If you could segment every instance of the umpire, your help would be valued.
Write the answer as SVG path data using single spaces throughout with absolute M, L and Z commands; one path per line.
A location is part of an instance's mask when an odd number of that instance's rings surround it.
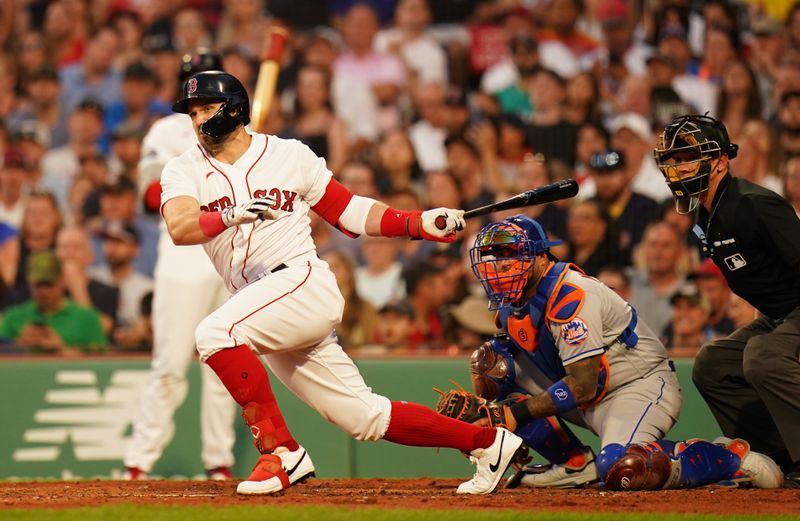
M 693 380 L 726 436 L 749 440 L 754 450 L 768 454 L 783 467 L 786 486 L 800 487 L 800 221 L 791 206 L 778 194 L 729 174 L 729 161 L 736 156 L 738 146 L 730 142 L 724 123 L 708 116 L 686 115 L 674 119 L 660 135 L 654 156 L 674 197 L 678 213 L 698 212 L 694 232 L 703 244 L 704 252 L 719 266 L 733 291 L 758 309 L 761 313 L 753 322 L 733 332 L 730 336 L 704 344 L 695 361 Z

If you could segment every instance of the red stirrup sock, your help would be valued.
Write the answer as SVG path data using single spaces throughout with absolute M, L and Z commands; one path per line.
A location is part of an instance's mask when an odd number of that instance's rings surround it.
M 205 361 L 213 369 L 233 398 L 243 409 L 243 417 L 253 433 L 255 446 L 262 453 L 272 452 L 277 446 L 283 446 L 292 451 L 297 450 L 298 445 L 289 431 L 272 391 L 268 375 L 264 367 L 247 345 L 242 345 L 232 348 L 224 349 L 215 353 Z
M 383 439 L 403 445 L 427 447 L 444 447 L 457 449 L 466 452 L 479 448 L 487 448 L 493 443 L 496 435 L 496 429 L 481 427 L 447 417 L 419 404 L 400 401 L 392 401 L 392 408 L 390 422 Z

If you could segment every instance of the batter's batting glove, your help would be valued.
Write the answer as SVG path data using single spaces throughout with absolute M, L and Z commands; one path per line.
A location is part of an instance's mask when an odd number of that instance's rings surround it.
M 417 223 L 411 222 L 409 228 L 409 233 L 411 237 L 440 242 L 453 242 L 456 238 L 456 232 L 463 230 L 465 225 L 465 221 L 463 217 L 464 211 L 460 210 L 445 208 L 442 207 L 422 212 Z
M 276 198 L 269 196 L 265 196 L 252 199 L 246 202 L 236 206 L 228 207 L 221 211 L 221 216 L 223 224 L 227 227 L 237 226 L 243 224 L 251 223 L 257 220 L 275 219 L 277 215 L 273 207 L 276 206 Z

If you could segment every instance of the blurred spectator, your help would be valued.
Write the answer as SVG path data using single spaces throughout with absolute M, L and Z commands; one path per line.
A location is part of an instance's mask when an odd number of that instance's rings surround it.
M 502 114 L 497 123 L 497 141 L 496 145 L 497 161 L 497 168 L 499 172 L 500 186 L 494 187 L 494 191 L 504 191 L 517 184 L 517 173 L 528 158 L 533 157 L 532 150 L 528 147 L 526 137 L 526 127 L 524 123 L 519 117 L 512 114 Z
M 366 352 L 387 352 L 408 353 L 414 349 L 411 339 L 415 322 L 415 313 L 413 307 L 406 299 L 386 304 L 378 311 L 375 333 L 375 339 L 378 345 L 370 347 Z
M 15 57 L 18 68 L 17 72 L 18 76 L 18 90 L 26 84 L 27 84 L 33 72 L 44 66 L 48 58 L 44 40 L 42 33 L 34 30 L 27 30 L 18 36 L 15 46 Z
M 146 62 L 153 72 L 157 82 L 156 98 L 166 103 L 174 103 L 180 86 L 175 71 L 180 69 L 181 57 L 174 48 L 171 40 L 168 35 L 160 35 L 143 40 L 143 47 L 145 54 Z
M 641 245 L 644 266 L 631 271 L 631 303 L 644 321 L 657 334 L 664 330 L 672 314 L 670 298 L 684 282 L 684 277 L 679 271 L 679 261 L 685 251 L 684 239 L 673 226 L 663 221 L 651 224 L 645 231 Z
M 284 137 L 297 139 L 308 145 L 315 154 L 326 159 L 327 166 L 334 174 L 338 174 L 341 168 L 347 160 L 349 155 L 347 139 L 344 122 L 334 114 L 331 104 L 331 79 L 329 70 L 316 66 L 305 65 L 301 68 L 297 76 L 296 95 L 293 114 L 287 127 L 281 132 Z
M 532 104 L 535 110 L 528 126 L 528 145 L 536 152 L 542 152 L 550 159 L 560 159 L 568 165 L 574 164 L 575 158 L 576 126 L 565 120 L 563 103 L 566 97 L 565 82 L 560 76 L 550 69 L 541 68 L 534 72 L 530 80 L 528 93 Z M 558 0 L 571 3 L 576 0 Z
M 373 50 L 374 38 L 379 28 L 376 11 L 368 4 L 358 3 L 350 7 L 343 19 L 342 36 L 347 49 L 338 56 L 334 64 L 334 70 L 336 81 L 334 88 L 334 104 L 353 136 L 371 141 L 380 133 L 397 127 L 401 123 L 399 108 L 397 102 L 406 84 L 406 73 L 403 63 L 396 56 Z M 373 114 L 371 106 L 377 107 Z
M 178 51 L 184 53 L 190 53 L 195 51 L 200 48 L 212 48 L 212 42 L 211 35 L 203 16 L 202 12 L 192 7 L 182 7 L 176 13 L 173 20 L 173 42 Z
M 26 262 L 27 281 L 30 286 L 31 300 L 5 310 L 0 328 L 0 337 L 13 341 L 33 353 L 42 353 L 63 356 L 75 356 L 80 354 L 102 351 L 106 348 L 107 340 L 102 328 L 98 312 L 91 308 L 86 308 L 78 305 L 66 297 L 64 279 L 61 272 L 60 264 L 53 251 L 41 251 L 30 255 Z
M 56 240 L 55 254 L 60 262 L 68 296 L 77 304 L 84 307 L 93 307 L 99 312 L 104 331 L 108 335 L 112 330 L 117 319 L 120 294 L 119 289 L 113 285 L 104 283 L 91 276 L 88 271 L 93 261 L 93 255 L 90 238 L 87 232 L 83 227 L 76 225 L 69 225 L 62 228 L 58 233 Z
M 601 268 L 597 275 L 597 279 L 618 294 L 624 300 L 629 301 L 631 296 L 630 278 L 624 267 L 606 266 Z
M 356 279 L 355 275 L 356 265 L 354 260 L 346 253 L 340 250 L 333 250 L 322 256 L 329 265 L 336 278 L 337 284 L 345 300 L 345 306 L 341 322 L 336 328 L 336 334 L 345 350 L 356 349 L 373 341 L 375 330 L 378 320 L 378 315 L 375 307 L 368 301 L 360 297 L 355 288 Z
M 746 301 L 734 293 L 730 293 L 730 299 L 727 306 L 727 314 L 733 325 L 735 330 L 737 330 L 749 324 L 759 316 L 758 310 Z
M 494 321 L 494 313 L 488 310 L 488 302 L 484 297 L 468 296 L 457 305 L 450 308 L 450 314 L 455 324 L 452 334 L 456 349 L 454 353 L 470 354 L 493 335 L 501 333 Z
M 739 50 L 736 46 L 737 42 L 735 40 L 732 32 L 724 28 L 713 25 L 709 25 L 706 30 L 704 48 L 701 61 L 696 69 L 690 69 L 690 72 L 701 78 L 709 81 L 717 85 L 721 84 L 723 71 L 725 66 L 737 58 Z
M 382 135 L 376 146 L 376 172 L 378 176 L 377 182 L 381 192 L 404 190 L 409 189 L 419 194 L 423 192 L 422 185 L 421 172 L 415 156 L 414 149 L 408 136 L 402 129 L 389 131 Z
M 375 173 L 371 167 L 365 163 L 352 161 L 345 164 L 340 170 L 339 179 L 343 186 L 356 195 L 378 199 L 379 195 L 375 177 Z
M 708 305 L 709 316 L 706 323 L 712 328 L 717 336 L 727 336 L 734 331 L 734 327 L 727 315 L 727 307 L 730 300 L 731 291 L 719 267 L 710 258 L 706 258 L 695 270 L 688 275 L 687 279 L 693 282 Z
M 486 178 L 482 166 L 482 159 L 479 151 L 476 146 L 462 135 L 451 135 L 445 142 L 447 154 L 447 170 L 454 175 L 459 184 L 461 196 L 463 202 L 461 208 L 474 208 L 490 204 L 494 201 L 494 197 L 484 182 Z
M 142 141 L 145 135 L 138 126 L 122 125 L 117 127 L 111 135 L 111 156 L 109 160 L 109 164 L 110 170 L 115 177 L 125 177 L 134 180 L 138 180 L 138 164 L 141 157 Z
M 114 345 L 124 350 L 141 350 L 146 339 L 141 328 L 137 326 L 142 320 L 141 306 L 142 298 L 153 289 L 153 279 L 134 270 L 133 262 L 139 251 L 139 237 L 135 227 L 121 221 L 107 221 L 101 231 L 106 264 L 90 268 L 89 272 L 93 278 L 109 286 L 119 289 L 119 304 L 116 323 L 113 333 Z
M 232 46 L 222 49 L 221 53 L 223 58 L 223 70 L 235 76 L 243 85 L 248 93 L 249 99 L 253 99 L 255 85 L 257 78 L 259 63 L 256 56 L 251 55 L 243 48 L 236 46 Z M 270 109 L 269 118 L 274 110 L 280 109 L 276 111 L 282 113 L 281 104 L 276 102 Z M 280 88 L 281 76 L 279 76 L 279 82 L 277 88 Z M 296 76 L 296 70 L 292 69 L 294 75 Z
M 21 228 L 24 213 L 27 202 L 27 197 L 25 189 L 26 181 L 25 167 L 21 151 L 16 148 L 8 147 L 5 151 L 4 160 L 0 165 L 0 221 L 16 230 Z
M 750 30 L 753 36 L 749 43 L 750 56 L 748 62 L 756 75 L 763 105 L 771 102 L 771 95 L 780 61 L 783 57 L 787 45 L 784 35 L 784 26 L 777 20 L 765 15 L 761 15 L 752 20 Z
M 636 171 L 626 164 L 626 158 L 624 152 L 617 150 L 609 150 L 602 153 L 593 155 L 590 161 L 590 169 L 594 175 L 596 190 L 595 199 L 600 201 L 609 215 L 610 223 L 616 231 L 619 249 L 625 251 L 632 251 L 641 241 L 645 228 L 660 217 L 661 211 L 659 204 L 648 197 L 632 190 L 633 181 Z
M 388 302 L 402 298 L 406 295 L 403 278 L 403 266 L 397 259 L 400 245 L 399 241 L 390 238 L 371 236 L 364 236 L 362 244 L 362 251 L 365 264 L 357 268 L 355 272 L 355 286 L 359 296 L 373 305 L 376 309 L 380 309 Z
M 694 59 L 688 43 L 685 38 L 685 32 L 681 29 L 671 29 L 663 34 L 662 38 L 658 43 L 658 53 L 671 61 L 674 69 L 674 75 L 671 79 L 670 84 L 679 95 L 683 101 L 693 107 L 697 113 L 709 112 L 713 117 L 717 102 L 717 91 L 715 85 L 707 79 L 688 73 L 694 65 Z
M 659 202 L 671 197 L 671 193 L 663 180 L 663 176 L 656 165 L 652 155 L 655 139 L 647 119 L 642 115 L 628 112 L 617 116 L 611 123 L 609 127 L 611 134 L 611 147 L 622 152 L 625 157 L 627 167 L 633 174 L 631 183 L 633 191 L 643 194 Z
M 49 131 L 48 147 L 58 147 L 66 144 L 68 140 L 68 113 L 61 104 L 60 99 L 61 88 L 56 70 L 51 65 L 44 65 L 32 71 L 26 85 L 27 102 L 9 115 L 7 123 L 10 129 L 18 131 L 26 121 L 34 121 L 44 125 Z
M 708 303 L 696 287 L 690 284 L 681 286 L 669 299 L 673 307 L 671 320 L 662 335 L 662 340 L 670 356 L 677 357 L 694 357 L 700 349 L 701 345 L 717 336 L 714 330 L 708 323 L 708 319 L 710 311 Z
M 446 153 L 444 144 L 448 133 L 446 125 L 447 109 L 445 105 L 446 91 L 445 86 L 438 83 L 421 83 L 412 91 L 415 112 L 419 115 L 419 119 L 408 128 L 408 138 L 412 144 L 421 169 L 426 172 L 446 167 Z
M 114 13 L 109 22 L 115 29 L 119 37 L 119 48 L 114 60 L 114 69 L 123 70 L 131 64 L 143 61 L 145 57 L 142 46 L 144 33 L 144 27 L 141 19 L 135 12 L 127 10 L 119 10 Z
M 779 178 L 775 175 L 770 163 L 775 164 L 774 160 L 780 151 L 773 152 L 771 149 L 774 142 L 770 126 L 765 122 L 759 119 L 753 119 L 746 123 L 736 142 L 739 146 L 739 151 L 735 159 L 731 160 L 731 171 L 737 176 L 770 189 L 781 195 L 783 194 L 783 187 Z
M 613 231 L 610 227 L 608 214 L 598 201 L 592 200 L 584 200 L 577 202 L 571 206 L 568 212 L 566 237 L 569 247 L 566 259 L 579 265 L 585 273 L 595 277 L 603 266 L 624 266 L 629 264 L 628 250 L 622 250 L 617 246 Z
M 409 339 L 412 349 L 416 351 L 435 351 L 444 349 L 446 345 L 442 312 L 450 291 L 446 284 L 448 280 L 444 272 L 444 268 L 425 259 L 408 265 L 403 271 L 409 301 L 414 311 L 414 324 Z
M 481 92 L 495 97 L 502 112 L 514 113 L 523 116 L 529 116 L 533 110 L 528 93 L 527 80 L 540 65 L 538 45 L 533 36 L 528 31 L 519 31 L 511 35 L 508 42 L 509 55 L 488 68 L 481 78 L 480 88 Z
M 317 249 L 319 255 L 324 256 L 332 251 L 343 251 L 357 259 L 361 260 L 361 244 L 363 241 L 363 236 L 356 239 L 352 239 L 332 226 L 326 221 L 314 212 L 309 212 L 311 234 Z
M 32 120 L 22 122 L 14 135 L 14 145 L 21 153 L 26 172 L 26 177 L 25 184 L 30 188 L 38 186 L 42 179 L 42 161 L 44 156 L 47 152 L 51 145 L 49 131 L 43 123 Z
M 84 31 L 85 25 L 79 20 L 71 19 L 68 8 L 68 2 L 60 1 L 49 2 L 46 8 L 43 29 L 48 55 L 54 59 L 54 63 L 60 68 L 74 64 L 80 61 L 83 56 L 87 43 L 85 39 L 87 35 Z
M 447 59 L 444 51 L 439 43 L 428 33 L 427 29 L 431 19 L 431 13 L 427 0 L 398 0 L 395 7 L 394 23 L 391 28 L 380 31 L 375 37 L 374 46 L 376 50 L 396 55 L 403 61 L 410 72 L 410 77 L 416 84 L 435 83 L 447 85 Z
M 62 87 L 61 100 L 64 110 L 70 112 L 83 100 L 90 98 L 96 99 L 105 107 L 119 100 L 121 91 L 121 73 L 112 68 L 112 63 L 119 46 L 119 37 L 112 26 L 104 26 L 99 28 L 89 41 L 84 57 L 80 62 L 64 67 L 60 73 L 60 82 Z
M 103 107 L 94 100 L 86 99 L 79 104 L 72 112 L 69 119 L 69 140 L 67 144 L 49 150 L 42 159 L 42 179 L 41 186 L 51 191 L 56 198 L 61 208 L 66 209 L 68 205 L 68 196 L 71 185 L 80 168 L 80 159 L 96 153 L 96 144 L 103 131 Z
M 136 230 L 138 248 L 133 267 L 137 272 L 149 278 L 153 275 L 157 255 L 158 231 L 157 224 L 138 212 L 139 204 L 135 186 L 131 180 L 124 177 L 115 182 L 108 182 L 99 188 L 99 219 L 89 225 L 93 231 L 100 232 L 105 224 L 112 221 L 120 221 Z M 102 247 L 102 240 L 94 240 L 95 266 L 106 264 L 106 257 Z
M 1 221 L 0 222 L 0 311 L 4 306 L 6 295 L 12 288 L 16 279 L 19 262 L 20 250 L 19 232 L 14 228 Z
M 786 156 L 800 156 L 800 90 L 787 91 L 782 97 L 778 109 L 777 117 L 779 132 L 779 142 Z
M 787 159 L 783 167 L 783 190 L 784 196 L 793 207 L 796 213 L 800 216 L 800 156 L 796 156 Z
M 753 119 L 760 119 L 763 115 L 762 100 L 755 74 L 746 62 L 737 59 L 726 63 L 721 74 L 720 89 L 716 111 L 717 117 L 724 121 L 731 141 L 738 143 L 745 121 Z
M 610 137 L 607 131 L 600 123 L 586 122 L 579 126 L 576 133 L 575 155 L 576 159 L 573 176 L 579 184 L 579 192 L 576 199 L 586 199 L 595 196 L 596 192 L 594 173 L 591 169 L 591 159 L 594 154 L 602 153 L 609 149 L 610 143 Z
M 634 36 L 635 23 L 629 3 L 622 0 L 601 0 L 598 5 L 597 16 L 602 25 L 603 37 L 605 45 L 602 51 L 606 60 L 620 60 L 632 75 L 642 75 L 645 71 L 645 60 L 650 51 L 648 47 L 638 41 Z
M 108 152 L 110 136 L 121 126 L 138 127 L 143 132 L 157 119 L 171 113 L 170 105 L 156 99 L 156 79 L 151 70 L 141 62 L 134 62 L 125 68 L 121 85 L 121 99 L 107 105 L 104 114 L 104 121 L 105 135 L 100 145 L 102 150 Z
M 537 34 L 541 59 L 543 66 L 556 70 L 560 76 L 567 77 L 573 76 L 581 70 L 588 69 L 597 58 L 597 54 L 600 48 L 600 44 L 589 36 L 577 30 L 576 24 L 582 12 L 582 2 L 578 0 L 552 0 L 546 4 L 545 11 L 544 27 Z
M 769 116 L 771 120 L 780 122 L 779 118 L 781 106 L 785 97 L 791 92 L 800 91 L 800 54 L 797 62 L 790 60 L 784 60 L 780 65 L 776 73 L 774 86 L 771 92 L 770 112 Z
M 331 70 L 343 44 L 342 39 L 335 29 L 325 26 L 320 26 L 311 31 L 302 57 L 303 64 L 322 67 Z
M 216 33 L 216 47 L 222 49 L 232 46 L 239 46 L 246 50 L 251 56 L 256 57 L 261 55 L 265 31 L 268 23 L 265 13 L 266 2 L 262 0 L 227 0 L 222 2 L 224 6 L 220 23 Z M 193 47 L 190 51 L 197 50 Z
M 599 105 L 600 97 L 599 88 L 595 78 L 591 73 L 585 72 L 576 75 L 567 82 L 564 112 L 564 117 L 566 121 L 575 125 L 580 125 L 588 121 L 600 121 L 600 110 Z

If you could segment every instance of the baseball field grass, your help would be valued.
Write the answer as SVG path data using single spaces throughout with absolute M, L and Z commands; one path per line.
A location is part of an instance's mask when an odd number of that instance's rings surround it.
M 245 520 L 292 521 L 367 521 L 399 521 L 403 520 L 424 521 L 517 521 L 521 519 L 539 521 L 603 521 L 611 519 L 615 521 L 779 521 L 798 520 L 794 515 L 752 515 L 675 514 L 640 513 L 630 514 L 615 512 L 600 513 L 499 511 L 488 509 L 472 510 L 450 509 L 427 509 L 423 510 L 386 508 L 278 507 L 260 505 L 215 507 L 211 506 L 156 506 L 114 505 L 113 506 L 52 509 L 3 510 L 0 516 L 5 521 L 123 521 L 134 520 L 157 521 L 238 521 Z

